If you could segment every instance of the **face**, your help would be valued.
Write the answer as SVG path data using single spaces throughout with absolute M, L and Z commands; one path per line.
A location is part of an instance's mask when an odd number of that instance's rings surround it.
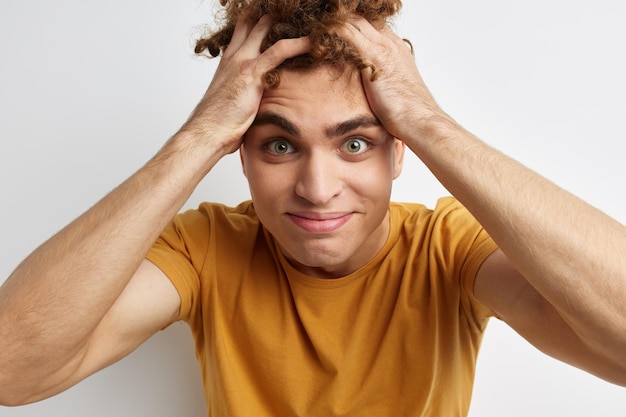
M 264 93 L 256 120 L 246 134 L 241 153 L 244 172 L 248 180 L 255 209 L 262 223 L 276 239 L 286 257 L 296 269 L 313 276 L 336 277 L 347 275 L 367 263 L 384 246 L 389 232 L 388 209 L 392 183 L 401 171 L 404 145 L 389 135 L 371 112 L 358 75 L 350 71 L 341 73 L 325 66 L 308 72 L 282 71 L 280 86 Z

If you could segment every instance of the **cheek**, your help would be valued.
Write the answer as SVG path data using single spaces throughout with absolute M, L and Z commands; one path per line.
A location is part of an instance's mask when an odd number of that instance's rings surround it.
M 290 174 L 285 170 L 275 165 L 260 164 L 258 165 L 253 164 L 247 166 L 246 170 L 247 174 L 247 178 L 251 194 L 255 200 L 262 201 L 273 201 L 279 196 L 284 194 L 289 187 L 290 183 Z
M 368 169 L 355 171 L 346 185 L 350 192 L 344 195 L 352 195 L 355 200 L 359 201 L 365 206 L 369 207 L 368 211 L 382 212 L 386 211 L 391 195 L 391 180 L 387 171 L 383 172 Z
M 359 185 L 363 194 L 378 198 L 387 197 L 390 193 L 393 179 L 388 171 L 378 171 L 377 173 L 371 172 L 362 172 L 359 177 Z
M 357 167 L 355 172 L 351 175 L 363 188 L 364 186 L 366 193 L 369 188 L 369 193 L 380 193 L 386 190 L 390 190 L 395 174 L 393 153 L 389 152 L 385 152 L 367 161 L 367 164 Z

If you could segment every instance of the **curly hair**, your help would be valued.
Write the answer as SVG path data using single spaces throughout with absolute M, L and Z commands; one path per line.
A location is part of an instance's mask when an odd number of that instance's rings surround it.
M 284 61 L 277 69 L 266 73 L 264 82 L 268 88 L 276 87 L 280 83 L 279 68 L 300 69 L 311 68 L 321 64 L 329 64 L 340 68 L 349 65 L 358 70 L 370 68 L 373 80 L 378 76 L 378 70 L 370 63 L 365 61 L 354 48 L 335 34 L 331 28 L 356 15 L 364 18 L 377 28 L 389 23 L 391 17 L 398 13 L 402 5 L 401 0 L 220 0 L 220 4 L 224 7 L 223 24 L 220 29 L 196 41 L 195 54 L 207 53 L 213 57 L 220 55 L 230 43 L 237 21 L 242 18 L 256 20 L 268 13 L 273 19 L 273 26 L 262 46 L 263 51 L 281 39 L 307 36 L 311 44 L 310 53 Z

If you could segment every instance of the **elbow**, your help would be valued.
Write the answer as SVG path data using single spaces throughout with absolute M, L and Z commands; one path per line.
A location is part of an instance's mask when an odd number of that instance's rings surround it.
M 13 407 L 23 406 L 44 400 L 57 394 L 68 388 L 72 385 L 67 378 L 63 378 L 58 375 L 54 375 L 38 372 L 42 367 L 35 365 L 20 367 L 12 366 L 3 360 L 0 360 L 0 406 Z
M 0 406 L 15 407 L 31 404 L 44 398 L 41 394 L 37 394 L 33 389 L 32 384 L 23 384 L 26 378 L 12 369 L 5 363 L 0 363 Z
M 605 348 L 601 350 L 595 345 L 594 355 L 589 355 L 589 358 L 585 366 L 581 366 L 581 368 L 605 381 L 619 386 L 626 387 L 626 362 L 624 361 L 623 350 L 620 348 Z M 609 344 L 612 346 L 615 344 Z
M 14 369 L 11 365 L 10 361 L 6 354 L 7 350 L 2 346 L 0 346 L 5 355 L 0 354 L 0 406 L 14 407 L 16 406 L 25 405 L 27 402 L 23 395 L 20 395 L 19 384 L 19 380 L 15 373 Z
M 626 387 L 626 365 L 622 363 L 617 363 L 616 361 L 615 373 L 610 375 L 603 379 L 610 383 L 623 387 Z
M 620 370 L 619 372 L 615 372 L 610 374 L 593 372 L 596 376 L 605 381 L 609 383 L 617 385 L 617 386 L 626 387 L 626 371 Z
M 0 406 L 11 407 L 15 407 L 25 405 L 33 401 L 28 401 L 27 397 L 14 388 L 14 383 L 13 378 L 0 371 L 0 387 L 2 387 L 0 390 Z
M 0 406 L 11 407 L 18 407 L 34 403 L 43 400 L 52 396 L 56 393 L 60 391 L 53 388 L 45 388 L 40 384 L 34 384 L 26 382 L 28 380 L 36 380 L 36 378 L 32 378 L 13 372 L 3 372 L 7 369 L 0 366 Z
M 0 406 L 9 407 L 16 407 L 26 405 L 29 403 L 27 402 L 21 401 L 19 400 L 14 398 L 6 397 L 4 395 L 0 396 Z
M 7 387 L 11 387 L 11 382 L 7 382 L 4 376 L 0 381 L 0 386 L 4 387 L 0 391 L 0 406 L 11 407 L 17 407 L 27 405 L 41 400 L 45 398 L 45 396 L 37 395 L 23 390 L 12 388 L 4 388 Z
M 28 399 L 30 398 L 22 393 L 17 392 L 13 389 L 7 388 L 11 386 L 9 381 L 8 384 L 3 377 L 0 385 L 3 387 L 0 391 L 0 406 L 11 407 L 16 407 L 26 405 L 35 401 Z

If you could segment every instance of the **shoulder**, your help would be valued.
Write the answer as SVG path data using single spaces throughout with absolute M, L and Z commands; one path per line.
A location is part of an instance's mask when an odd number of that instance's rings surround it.
M 432 209 L 423 204 L 415 203 L 406 203 L 394 202 L 390 203 L 390 212 L 392 224 L 399 225 L 404 229 L 410 229 L 414 232 L 422 231 L 429 234 L 442 232 L 444 230 L 454 230 L 457 235 L 463 233 L 466 229 L 480 230 L 482 228 L 468 210 L 457 200 L 453 197 L 443 197 L 438 200 Z
M 223 204 L 206 202 L 202 203 L 195 209 L 187 210 L 178 214 L 173 220 L 171 226 L 179 231 L 187 231 L 193 234 L 198 234 L 206 236 L 206 233 L 217 230 L 222 230 L 234 232 L 246 228 L 258 226 L 259 221 L 251 201 L 245 201 L 236 206 L 232 207 Z
M 246 201 L 235 207 L 230 207 L 222 204 L 212 203 L 202 203 L 195 209 L 187 210 L 176 215 L 163 231 L 151 251 L 153 255 L 158 252 L 163 252 L 163 256 L 170 255 L 172 251 L 183 254 L 184 258 L 192 260 L 194 264 L 203 265 L 210 250 L 217 250 L 217 241 L 220 247 L 224 247 L 228 244 L 254 239 L 259 229 L 259 221 L 250 201 Z
M 237 219 L 241 220 L 246 218 L 256 220 L 257 218 L 252 202 L 253 201 L 247 200 L 235 206 L 230 206 L 219 203 L 209 202 L 202 202 L 197 208 L 184 211 L 178 214 L 176 218 L 185 221 L 201 221 L 201 219 L 206 219 L 206 221 L 212 221 L 212 219 Z
M 400 245 L 410 252 L 427 254 L 429 261 L 437 264 L 441 268 L 446 271 L 446 275 L 464 277 L 472 281 L 478 269 L 484 260 L 496 249 L 496 245 L 484 229 L 466 208 L 453 197 L 445 197 L 438 200 L 434 208 L 430 209 L 420 204 L 393 203 L 390 207 L 393 233 L 398 234 L 394 239 L 405 243 Z

